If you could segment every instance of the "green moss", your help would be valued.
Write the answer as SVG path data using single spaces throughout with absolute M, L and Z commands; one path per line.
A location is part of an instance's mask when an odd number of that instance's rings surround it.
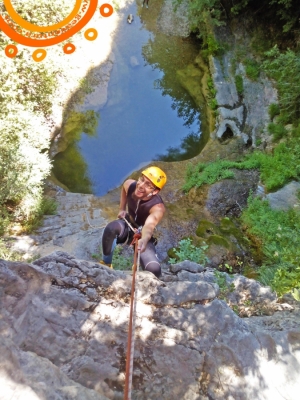
M 246 74 L 248 78 L 254 81 L 257 81 L 259 77 L 260 73 L 260 66 L 257 61 L 256 61 L 252 59 L 247 59 L 244 61 L 245 63 Z
M 176 250 L 177 252 L 178 248 L 173 248 L 173 247 L 169 249 L 168 248 L 167 253 L 169 258 L 176 259 L 178 260 L 179 258 L 176 254 Z
M 220 229 L 225 230 L 223 231 L 228 231 L 232 229 L 233 228 L 235 228 L 235 226 L 231 219 L 227 217 L 223 217 L 225 218 L 221 219 L 220 224 Z
M 235 82 L 237 93 L 240 95 L 242 95 L 244 91 L 243 80 L 242 76 L 240 75 L 236 75 L 235 78 Z
M 219 235 L 211 235 L 206 241 L 208 245 L 215 245 L 223 247 L 227 249 L 230 249 L 231 247 L 231 243 L 229 242 L 223 237 Z
M 206 220 L 200 220 L 198 226 L 196 230 L 196 235 L 199 237 L 206 238 L 210 236 L 212 234 L 219 233 L 219 231 L 218 227 L 214 224 Z
M 176 71 L 177 77 L 180 83 L 189 93 L 194 100 L 198 107 L 202 107 L 206 104 L 203 96 L 201 87 L 200 83 L 203 76 L 203 72 L 198 68 L 192 64 L 190 64 L 184 69 Z
M 272 103 L 271 105 L 270 103 L 268 110 L 271 121 L 272 119 L 273 121 L 274 117 L 280 114 L 280 109 L 278 104 L 274 103 Z

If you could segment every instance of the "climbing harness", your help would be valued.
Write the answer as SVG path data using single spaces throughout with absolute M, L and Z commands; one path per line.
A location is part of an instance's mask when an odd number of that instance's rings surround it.
M 138 251 L 138 241 L 141 237 L 141 232 L 136 232 L 133 237 L 131 245 L 135 245 L 134 258 L 133 275 L 132 279 L 131 298 L 130 306 L 129 327 L 128 331 L 127 354 L 126 360 L 125 383 L 124 400 L 131 400 L 132 377 L 133 371 L 134 340 L 135 332 L 136 303 L 137 301 L 137 291 L 136 278 L 140 263 L 140 251 Z

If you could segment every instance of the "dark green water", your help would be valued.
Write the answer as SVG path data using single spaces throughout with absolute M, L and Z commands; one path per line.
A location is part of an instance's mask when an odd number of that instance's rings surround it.
M 95 136 L 84 134 L 63 152 L 55 156 L 54 163 L 54 175 L 72 191 L 100 195 L 119 185 L 131 172 L 156 159 L 171 161 L 191 158 L 200 152 L 205 136 L 201 131 L 200 108 L 181 85 L 176 72 L 185 68 L 194 61 L 199 52 L 199 44 L 194 40 L 167 36 L 158 32 L 149 32 L 138 15 L 135 3 L 122 12 L 123 18 L 114 37 L 113 51 L 115 55 L 115 63 L 112 71 L 108 89 L 108 101 L 105 107 L 100 110 L 100 118 Z M 134 14 L 135 20 L 130 26 L 125 19 L 129 13 Z M 134 67 L 130 63 L 131 56 L 140 64 Z M 142 12 L 151 12 L 151 4 L 149 9 Z M 148 14 L 141 15 L 146 19 Z

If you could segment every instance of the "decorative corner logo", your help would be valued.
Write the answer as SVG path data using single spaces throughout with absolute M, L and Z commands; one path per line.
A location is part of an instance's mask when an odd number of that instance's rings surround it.
M 73 10 L 65 19 L 60 22 L 50 26 L 41 26 L 33 24 L 23 19 L 14 9 L 10 0 L 2 0 L 8 14 L 3 17 L 0 12 L 0 28 L 10 39 L 19 44 L 38 48 L 32 52 L 32 59 L 37 62 L 43 61 L 47 54 L 46 50 L 39 47 L 47 47 L 55 45 L 68 39 L 81 30 L 91 19 L 97 10 L 98 0 L 76 0 L 75 6 Z M 100 6 L 99 11 L 102 17 L 108 17 L 112 15 L 113 11 L 113 7 L 109 3 L 105 3 Z M 8 44 L 5 48 L 6 57 L 13 58 L 18 54 L 18 47 L 14 44 Z M 97 29 L 89 28 L 84 33 L 85 39 L 92 41 L 96 39 L 98 35 Z M 66 43 L 63 47 L 64 54 L 72 54 L 76 49 L 75 45 L 71 43 Z

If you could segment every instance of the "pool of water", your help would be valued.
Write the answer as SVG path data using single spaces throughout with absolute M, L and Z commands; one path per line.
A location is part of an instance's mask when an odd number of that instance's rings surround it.
M 112 50 L 115 56 L 115 63 L 112 71 L 108 89 L 108 102 L 101 111 L 96 134 L 93 136 L 82 134 L 80 140 L 74 143 L 64 152 L 58 154 L 54 160 L 54 172 L 57 178 L 72 191 L 102 195 L 122 182 L 130 173 L 155 159 L 164 159 L 168 160 L 188 158 L 196 155 L 201 142 L 201 121 L 199 108 L 179 82 L 176 72 L 193 62 L 199 51 L 199 44 L 193 40 L 167 36 L 158 32 L 151 32 L 146 29 L 147 12 L 151 14 L 151 3 L 149 10 L 143 10 L 139 17 L 136 4 L 133 4 L 121 12 L 122 18 L 114 37 Z M 135 20 L 130 26 L 125 19 L 129 13 L 133 13 Z

